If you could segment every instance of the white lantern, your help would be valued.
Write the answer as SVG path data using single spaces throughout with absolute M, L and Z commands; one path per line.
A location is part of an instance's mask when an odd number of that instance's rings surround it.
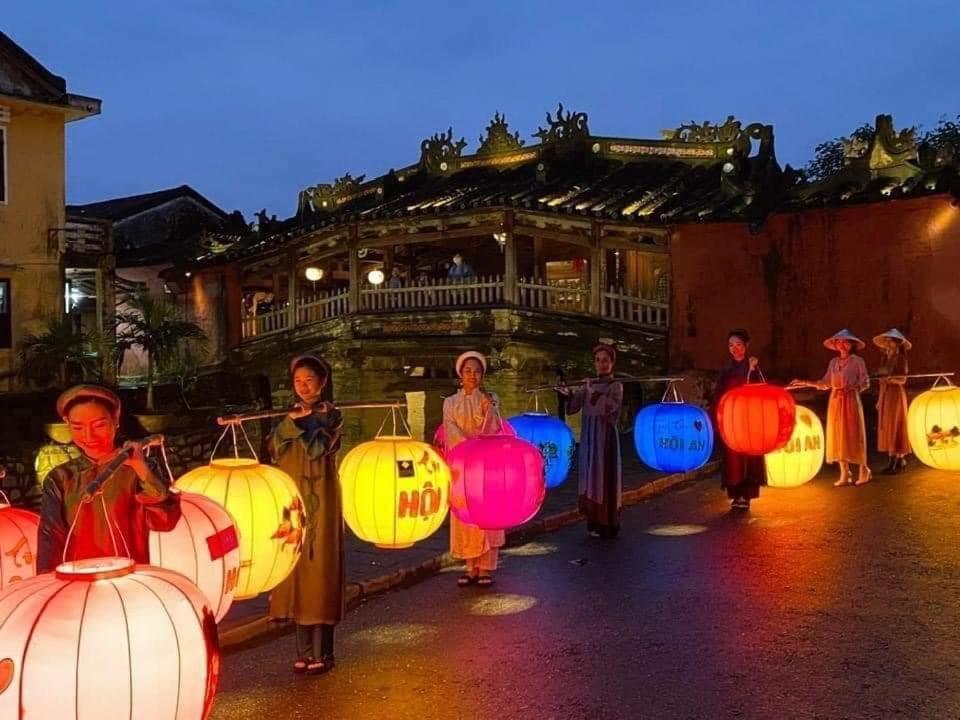
M 35 513 L 11 506 L 3 493 L 0 493 L 0 591 L 14 583 L 31 578 L 36 574 L 36 562 L 38 538 L 39 516 Z
M 372 270 L 368 275 L 368 280 L 370 284 L 377 286 L 381 285 L 385 279 L 384 273 L 380 270 Z
M 136 566 L 130 558 L 109 557 L 64 563 L 57 570 L 14 585 L 0 594 L 0 716 L 4 718 L 128 720 L 203 720 L 210 713 L 219 674 L 219 654 L 215 620 L 198 588 L 178 573 L 150 566 Z

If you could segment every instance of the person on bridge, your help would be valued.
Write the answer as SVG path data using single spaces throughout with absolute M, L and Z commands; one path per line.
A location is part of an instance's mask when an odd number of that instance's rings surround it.
M 869 388 L 869 377 L 864 360 L 856 353 L 855 349 L 863 350 L 865 343 L 845 328 L 823 342 L 825 347 L 838 353 L 830 362 L 823 378 L 818 381 L 793 380 L 791 387 L 810 387 L 830 392 L 827 417 L 826 440 L 826 462 L 840 464 L 840 478 L 833 484 L 837 487 L 850 484 L 862 485 L 871 481 L 872 473 L 867 463 L 866 437 L 864 417 L 860 394 Z M 851 464 L 859 465 L 858 478 L 854 484 L 849 468 Z
M 766 476 L 763 456 L 749 456 L 722 445 L 721 484 L 731 502 L 731 511 L 749 511 L 751 501 L 759 497 L 761 485 L 766 484 Z M 720 398 L 728 391 L 736 387 L 746 384 L 759 367 L 758 357 L 748 356 L 750 337 L 746 330 L 736 329 L 728 332 L 728 349 L 730 359 L 719 375 L 714 393 L 714 408 L 718 407 Z M 717 434 L 718 441 L 722 444 L 722 438 Z
M 332 369 L 326 361 L 316 355 L 306 354 L 295 357 L 290 364 L 291 383 L 298 398 L 297 406 L 274 428 L 268 440 L 269 452 L 274 464 L 294 479 L 304 501 L 306 519 L 301 556 L 293 572 L 270 595 L 269 614 L 274 620 L 293 620 L 296 626 L 296 658 L 293 668 L 295 673 L 322 674 L 334 668 L 334 629 L 345 614 L 345 574 L 343 521 L 336 458 L 341 442 L 342 416 L 333 403 Z
M 479 352 L 469 351 L 460 355 L 455 362 L 455 370 L 461 381 L 461 387 L 457 393 L 446 398 L 443 405 L 443 425 L 446 437 L 447 451 L 465 440 L 479 436 L 496 434 L 502 431 L 502 420 L 499 413 L 497 396 L 482 389 L 482 383 L 487 367 L 486 358 Z M 493 584 L 492 572 L 497 569 L 499 548 L 506 542 L 504 530 L 485 530 L 459 520 L 456 515 L 450 514 L 450 551 L 453 557 L 466 561 L 466 573 L 457 579 L 460 587 L 475 585 L 487 587 Z
M 906 468 L 905 456 L 911 452 L 907 428 L 907 416 L 908 404 L 905 389 L 906 376 L 909 372 L 907 354 L 913 345 L 898 329 L 891 329 L 886 332 L 873 338 L 873 343 L 883 351 L 884 358 L 878 373 L 882 378 L 879 383 L 879 393 L 877 405 L 878 417 L 878 451 L 888 453 L 889 463 L 884 472 L 889 474 L 903 472 Z
M 623 385 L 615 380 L 613 375 L 617 350 L 610 344 L 600 343 L 593 348 L 593 358 L 597 379 L 588 381 L 577 389 L 559 388 L 559 392 L 569 397 L 566 409 L 568 413 L 583 412 L 579 450 L 579 510 L 587 519 L 588 531 L 592 537 L 615 538 L 619 533 L 622 504 L 622 481 L 621 456 L 618 424 L 623 398 Z
M 475 278 L 476 275 L 472 267 L 466 262 L 461 254 L 458 253 L 453 256 L 453 262 L 448 271 L 448 279 L 461 282 Z
M 57 413 L 68 426 L 72 441 L 84 454 L 53 469 L 44 480 L 38 541 L 37 573 L 52 571 L 63 561 L 73 561 L 106 556 L 127 556 L 138 563 L 149 564 L 149 531 L 171 531 L 181 518 L 179 495 L 171 493 L 159 473 L 146 459 L 138 443 L 130 445 L 125 459 L 107 478 L 92 497 L 87 497 L 87 486 L 102 470 L 119 457 L 116 439 L 121 413 L 120 398 L 109 389 L 95 385 L 78 385 L 62 393 L 56 403 Z

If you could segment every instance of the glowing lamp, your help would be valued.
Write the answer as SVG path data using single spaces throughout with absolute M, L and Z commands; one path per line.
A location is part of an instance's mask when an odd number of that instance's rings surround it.
M 97 718 L 101 720 L 204 720 L 211 710 L 219 674 L 219 655 L 216 624 L 202 594 L 189 580 L 174 572 L 146 565 L 136 566 L 130 558 L 108 557 L 61 564 L 56 570 L 19 583 L 0 593 L 0 718 Z
M 433 436 L 432 443 L 433 448 L 439 453 L 441 457 L 445 457 L 447 450 L 445 430 L 442 421 L 437 427 Z M 508 420 L 502 420 L 501 425 L 501 435 L 516 436 L 516 431 Z
M 406 548 L 434 533 L 442 524 L 447 515 L 450 472 L 442 458 L 427 444 L 408 437 L 388 437 L 384 436 L 361 444 L 350 451 L 341 463 L 339 471 L 344 519 L 353 532 L 361 539 L 384 548 Z
M 372 270 L 368 275 L 368 279 L 369 283 L 375 286 L 381 285 L 385 281 L 385 276 L 383 272 L 379 270 Z
M 796 408 L 796 420 L 793 431 L 786 445 L 778 450 L 765 455 L 765 462 L 768 486 L 786 488 L 797 487 L 804 484 L 814 478 L 820 470 L 823 464 L 825 443 L 823 426 L 816 414 L 807 408 L 799 405 Z
M 230 458 L 213 460 L 209 465 L 197 468 L 183 475 L 174 485 L 178 490 L 204 495 L 225 508 L 235 522 L 240 542 L 240 568 L 234 599 L 250 598 L 275 587 L 289 575 L 299 559 L 303 538 L 304 504 L 294 481 L 280 469 L 260 464 L 256 459 Z
M 527 412 L 510 418 L 510 424 L 518 437 L 534 445 L 540 452 L 544 460 L 545 486 L 549 489 L 561 485 L 568 475 L 575 450 L 575 441 L 574 434 L 564 422 L 544 412 Z
M 646 465 L 656 470 L 673 473 L 691 471 L 701 467 L 708 461 L 712 453 L 714 438 L 712 425 L 708 413 L 701 407 L 680 401 L 665 401 L 643 407 L 637 415 L 634 424 L 634 442 L 637 453 Z
M 308 267 L 305 271 L 305 276 L 308 281 L 315 282 L 320 281 L 323 277 L 323 270 L 319 268 L 315 267 Z
M 760 456 L 777 450 L 787 443 L 794 429 L 796 412 L 794 398 L 781 387 L 762 383 L 741 385 L 728 391 L 720 398 L 717 409 L 717 429 L 728 448 L 749 455 Z
M 38 537 L 39 517 L 36 513 L 14 507 L 7 502 L 5 496 L 0 492 L 0 591 L 20 581 L 36 576 L 36 561 Z
M 150 532 L 149 543 L 150 561 L 153 565 L 178 572 L 193 582 L 203 593 L 218 622 L 222 620 L 231 606 L 239 579 L 240 567 L 240 555 L 239 536 L 232 518 L 223 506 L 203 495 L 191 493 L 180 493 L 181 517 L 174 529 L 168 532 Z
M 82 453 L 73 443 L 63 444 L 52 442 L 41 447 L 34 462 L 34 467 L 38 483 L 41 487 L 47 475 L 56 467 L 79 457 Z
M 933 388 L 918 395 L 910 404 L 907 419 L 909 440 L 914 453 L 924 464 L 937 469 L 955 471 L 960 469 L 960 389 L 947 382 L 941 385 L 939 378 Z
M 447 452 L 446 460 L 450 468 L 452 481 L 450 495 L 451 509 L 461 521 L 487 529 L 504 529 L 524 523 L 537 513 L 545 497 L 544 461 L 538 449 L 530 443 L 519 438 L 502 435 L 490 435 L 463 441 Z

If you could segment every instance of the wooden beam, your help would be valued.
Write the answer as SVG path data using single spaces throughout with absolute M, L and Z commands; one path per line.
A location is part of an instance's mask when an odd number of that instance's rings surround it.
M 574 245 L 586 248 L 592 248 L 590 234 L 582 234 L 548 228 L 540 228 L 524 225 L 515 225 L 515 232 L 518 236 L 529 237 L 535 239 L 540 238 Z
M 360 262 L 358 254 L 358 228 L 355 223 L 350 230 L 350 239 L 348 243 L 349 253 L 349 305 L 351 314 L 360 312 Z
M 502 230 L 505 234 L 504 253 L 504 299 L 508 304 L 517 304 L 517 263 L 516 244 L 513 229 L 513 211 L 507 210 L 504 215 Z
M 589 312 L 595 316 L 600 315 L 603 295 L 603 276 L 602 272 L 603 252 L 601 245 L 601 227 L 599 222 L 595 222 L 591 228 L 591 249 L 589 265 L 590 280 L 589 297 Z
M 298 275 L 298 254 L 295 249 L 291 249 L 288 253 L 288 291 L 289 315 L 288 328 L 292 330 L 296 327 L 297 315 L 298 287 L 299 280 Z

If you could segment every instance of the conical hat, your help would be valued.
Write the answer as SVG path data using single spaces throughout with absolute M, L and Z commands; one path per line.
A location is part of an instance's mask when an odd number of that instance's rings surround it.
M 904 350 L 908 351 L 912 348 L 912 344 L 897 328 L 893 328 L 873 338 L 873 343 L 880 348 L 886 348 L 892 342 L 896 342 L 900 343 Z
M 846 340 L 856 345 L 858 349 L 862 350 L 866 344 L 847 329 L 843 329 L 823 342 L 824 346 L 828 349 L 836 351 L 836 343 L 841 340 Z

